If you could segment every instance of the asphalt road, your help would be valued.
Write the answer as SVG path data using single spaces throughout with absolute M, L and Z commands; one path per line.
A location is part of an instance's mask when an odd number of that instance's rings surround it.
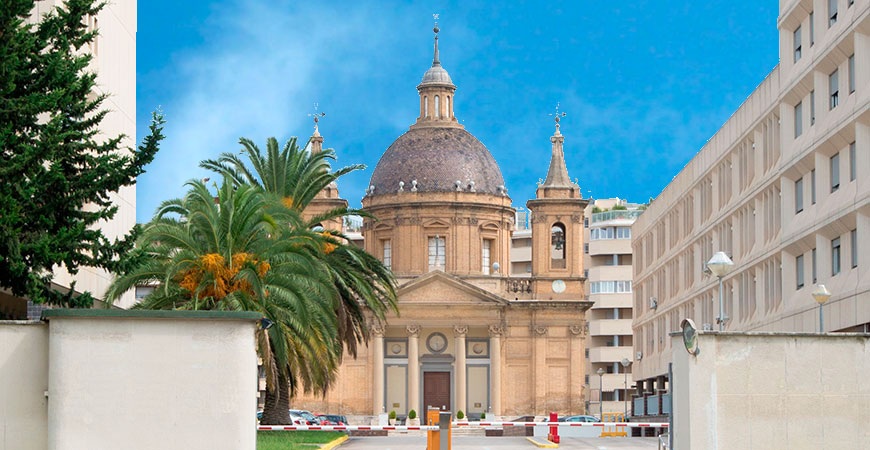
M 563 438 L 559 448 L 574 450 L 607 450 L 611 449 L 640 450 L 653 449 L 657 448 L 657 438 Z M 386 437 L 353 437 L 340 447 L 341 450 L 420 450 L 426 448 L 426 438 L 422 436 L 390 436 Z M 538 448 L 524 438 L 508 437 L 496 437 L 456 436 L 453 440 L 452 450 L 529 450 Z

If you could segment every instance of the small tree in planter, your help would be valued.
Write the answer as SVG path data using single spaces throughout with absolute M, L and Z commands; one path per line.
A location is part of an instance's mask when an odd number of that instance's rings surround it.
M 389 422 L 391 426 L 394 426 L 396 424 L 397 418 L 397 414 L 395 410 L 391 410 L 389 414 Z
M 486 413 L 484 412 L 482 413 L 481 414 L 480 419 L 481 421 L 485 421 L 486 419 Z
M 465 421 L 465 415 L 463 411 L 462 410 L 458 410 L 456 416 L 459 421 Z
M 417 417 L 417 412 L 413 409 L 411 409 L 408 414 L 407 419 L 408 417 L 408 425 L 411 426 L 418 426 L 420 425 L 420 421 Z

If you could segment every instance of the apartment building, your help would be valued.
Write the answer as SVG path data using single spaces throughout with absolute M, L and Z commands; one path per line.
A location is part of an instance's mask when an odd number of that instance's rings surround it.
M 632 266 L 631 225 L 643 211 L 640 206 L 618 198 L 593 200 L 584 212 L 584 264 L 588 299 L 595 302 L 587 316 L 588 326 L 585 390 L 587 394 L 587 410 L 591 415 L 603 412 L 625 412 L 631 393 L 632 380 L 631 365 L 633 361 L 632 312 Z
M 518 207 L 515 216 L 514 230 L 511 236 L 510 261 L 510 271 L 509 273 L 511 277 L 530 277 L 532 270 L 532 239 L 531 232 L 530 211 L 522 207 Z
M 94 55 L 89 68 L 97 74 L 96 87 L 99 92 L 110 94 L 101 107 L 108 111 L 100 126 L 100 136 L 111 137 L 124 134 L 126 138 L 121 143 L 121 147 L 131 147 L 135 146 L 136 126 L 136 56 L 137 0 L 110 2 L 95 16 L 88 17 L 86 25 L 90 30 L 97 29 L 100 33 L 85 50 Z M 136 222 L 136 185 L 121 188 L 119 192 L 110 194 L 110 198 L 118 210 L 114 218 L 100 225 L 100 229 L 109 240 L 114 240 L 128 233 Z M 58 289 L 65 290 L 74 282 L 77 291 L 90 291 L 96 299 L 101 299 L 113 276 L 106 271 L 90 267 L 82 267 L 74 277 L 62 268 L 55 271 L 53 282 Z M 0 291 L 0 317 L 38 319 L 45 306 Z M 38 22 L 42 16 L 65 3 L 61 0 L 43 0 L 36 2 L 30 18 L 31 22 Z M 129 291 L 115 305 L 126 308 L 135 302 L 134 291 Z
M 649 206 L 633 225 L 634 285 L 634 376 L 640 397 L 635 403 L 636 416 L 649 413 L 645 399 L 665 388 L 671 349 L 669 333 L 677 330 L 682 318 L 692 318 L 699 327 L 714 327 L 719 306 L 718 279 L 705 273 L 705 264 L 716 251 L 723 251 L 735 261 L 734 270 L 722 280 L 725 330 L 818 332 L 819 307 L 810 294 L 816 285 L 823 284 L 834 294 L 824 307 L 825 331 L 867 331 L 870 320 L 870 260 L 870 173 L 870 0 L 781 0 L 778 21 L 780 62 L 733 115 Z

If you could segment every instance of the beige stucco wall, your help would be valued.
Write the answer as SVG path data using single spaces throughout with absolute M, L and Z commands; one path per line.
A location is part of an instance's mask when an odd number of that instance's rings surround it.
M 44 394 L 48 387 L 48 327 L 42 322 L 0 322 L 0 450 L 42 450 L 46 448 L 47 401 Z
M 257 362 L 255 346 L 255 322 L 251 318 L 235 319 L 110 317 L 50 317 L 48 337 L 48 419 L 47 448 L 51 450 L 140 448 L 179 449 L 201 448 L 234 450 L 255 448 L 255 421 L 257 386 Z
M 817 449 L 822 448 L 851 449 L 866 448 L 870 438 L 870 379 L 866 375 L 870 369 L 870 336 L 850 334 L 745 333 L 699 333 L 698 338 L 700 353 L 693 357 L 683 348 L 681 335 L 673 338 L 674 422 L 675 449 L 713 449 Z

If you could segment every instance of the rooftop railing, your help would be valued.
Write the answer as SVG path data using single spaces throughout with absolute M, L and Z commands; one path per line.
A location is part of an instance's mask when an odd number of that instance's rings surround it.
M 612 211 L 608 211 L 592 214 L 590 218 L 590 224 L 593 224 L 597 222 L 602 222 L 614 220 L 634 220 L 642 214 L 644 210 L 616 210 Z

